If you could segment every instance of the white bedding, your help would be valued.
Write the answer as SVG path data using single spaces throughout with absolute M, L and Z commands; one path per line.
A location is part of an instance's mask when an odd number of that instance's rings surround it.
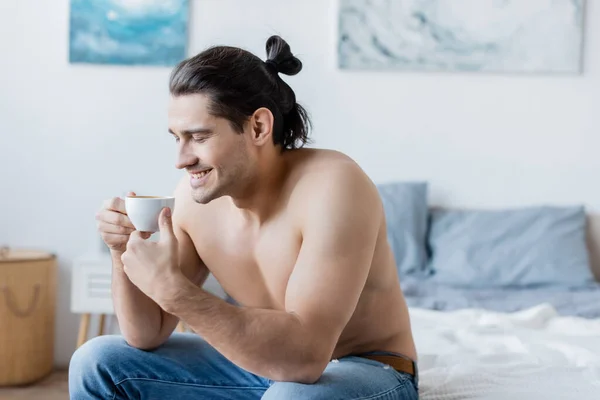
M 419 355 L 420 381 L 420 399 L 428 400 L 477 399 L 539 400 L 556 399 L 600 400 L 600 319 L 593 320 L 576 317 L 559 316 L 554 308 L 546 303 L 526 310 L 514 313 L 503 313 L 474 309 L 445 312 L 414 308 L 410 309 L 412 326 Z

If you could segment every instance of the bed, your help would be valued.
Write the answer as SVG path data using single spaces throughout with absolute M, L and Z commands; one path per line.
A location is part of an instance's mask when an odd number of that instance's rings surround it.
M 411 309 L 411 318 L 420 360 L 420 398 L 425 400 L 492 399 L 528 400 L 545 399 L 567 399 L 590 400 L 600 398 L 600 319 L 589 319 L 578 317 L 560 316 L 549 303 L 512 313 L 501 313 L 480 309 L 464 309 L 447 312 L 415 308 Z
M 420 380 L 420 398 L 426 400 L 491 399 L 529 400 L 544 399 L 600 399 L 600 274 L 600 216 L 586 216 L 585 246 L 589 257 L 589 265 L 595 280 L 582 284 L 567 284 L 517 285 L 501 287 L 471 287 L 441 283 L 418 274 L 406 274 L 400 281 L 410 309 L 411 322 L 419 356 Z M 552 223 L 548 229 L 554 229 L 558 224 Z M 460 246 L 465 243 L 445 243 Z

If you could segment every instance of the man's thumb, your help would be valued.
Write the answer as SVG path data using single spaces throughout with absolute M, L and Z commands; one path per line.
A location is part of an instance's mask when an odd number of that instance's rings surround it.
M 170 240 L 175 239 L 172 223 L 172 213 L 170 207 L 166 207 L 161 210 L 161 213 L 159 219 L 159 225 L 161 240 L 165 239 L 166 240 Z

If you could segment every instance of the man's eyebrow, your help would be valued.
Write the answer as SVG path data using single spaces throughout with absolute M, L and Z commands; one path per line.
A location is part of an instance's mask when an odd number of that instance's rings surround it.
M 183 130 L 179 133 L 182 135 L 203 134 L 210 134 L 214 132 L 211 128 L 199 127 L 200 128 L 196 128 L 185 130 Z M 168 130 L 170 134 L 175 135 L 177 134 L 170 128 Z

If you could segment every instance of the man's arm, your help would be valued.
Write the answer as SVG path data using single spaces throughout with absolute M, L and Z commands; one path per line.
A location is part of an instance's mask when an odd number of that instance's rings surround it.
M 120 254 L 113 257 L 113 277 L 112 284 L 113 300 L 115 307 L 115 312 L 123 336 L 131 346 L 142 349 L 150 349 L 158 347 L 167 340 L 174 330 L 180 318 L 168 313 L 159 307 L 159 305 L 146 295 L 130 281 L 123 269 L 123 264 Z M 193 285 L 202 286 L 208 275 L 208 271 L 200 259 L 189 236 L 180 226 L 178 214 L 175 210 L 173 217 L 173 224 L 174 232 L 178 240 L 179 265 L 183 274 Z
M 183 320 L 227 358 L 246 370 L 275 380 L 311 383 L 317 380 L 330 360 L 339 337 L 354 311 L 367 278 L 373 255 L 380 223 L 381 205 L 376 189 L 362 173 L 356 170 L 328 173 L 330 182 L 316 182 L 306 197 L 302 230 L 303 241 L 297 261 L 287 286 L 284 311 L 235 307 L 183 280 L 177 293 L 165 297 L 162 306 Z
M 124 271 L 120 253 L 111 256 L 113 265 L 112 272 L 112 281 L 111 290 L 115 313 L 121 331 L 124 337 L 129 344 L 135 347 L 144 348 L 151 342 L 160 330 L 161 322 L 161 316 L 160 307 L 131 283 Z
M 209 271 L 199 257 L 191 239 L 188 234 L 174 222 L 174 232 L 178 241 L 178 252 L 180 259 L 179 263 L 181 270 L 188 280 L 194 285 L 199 288 L 203 285 L 209 275 Z M 159 308 L 161 315 L 161 325 L 158 333 L 154 339 L 145 344 L 145 348 L 156 348 L 165 342 L 173 332 L 179 322 L 179 318 L 167 312 L 161 308 Z

